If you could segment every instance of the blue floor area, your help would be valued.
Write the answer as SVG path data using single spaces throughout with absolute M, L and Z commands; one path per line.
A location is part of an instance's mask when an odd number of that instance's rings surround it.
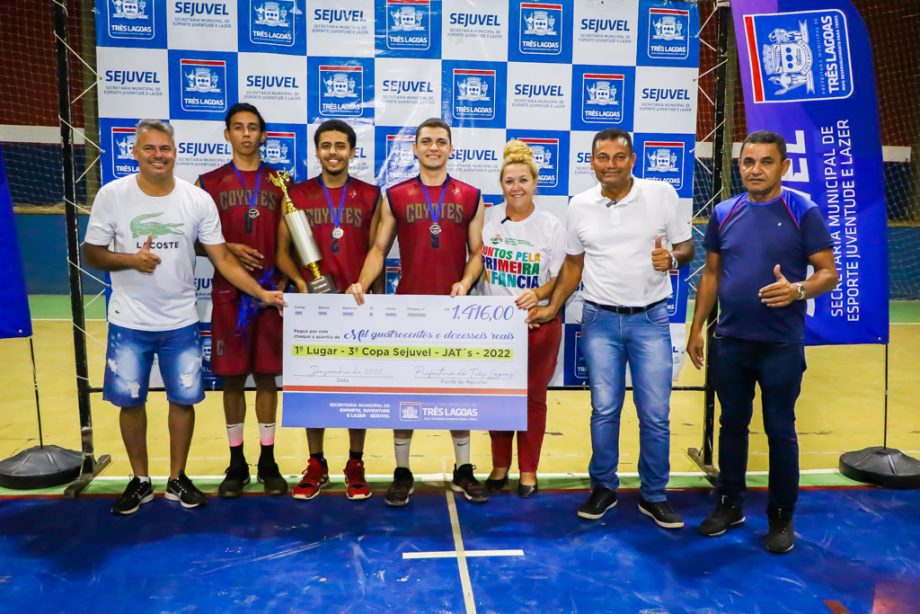
M 232 501 L 213 500 L 205 510 L 184 510 L 160 497 L 130 518 L 109 515 L 112 498 L 54 499 L 13 499 L 0 501 L 0 602 L 6 611 L 102 612 L 139 611 L 341 611 L 464 612 L 466 605 L 456 558 L 402 559 L 402 554 L 455 550 L 448 509 L 443 492 L 418 493 L 408 508 L 387 509 L 379 493 L 366 502 L 349 502 L 341 494 L 323 495 L 310 502 L 254 496 Z M 797 547 L 785 557 L 763 551 L 765 492 L 752 492 L 747 508 L 748 524 L 720 538 L 699 538 L 693 529 L 712 507 L 708 493 L 697 491 L 671 493 L 671 500 L 689 522 L 684 531 L 662 531 L 636 511 L 637 493 L 622 493 L 620 505 L 599 522 L 581 521 L 574 513 L 586 492 L 541 493 L 530 501 L 502 493 L 483 506 L 456 501 L 465 552 L 523 549 L 524 556 L 467 557 L 473 600 L 477 612 L 815 612 L 920 612 L 920 492 L 836 489 L 803 491 L 796 517 Z

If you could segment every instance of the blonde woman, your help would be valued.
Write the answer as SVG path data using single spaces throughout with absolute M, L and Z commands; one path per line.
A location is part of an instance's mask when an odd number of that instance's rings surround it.
M 518 308 L 528 310 L 539 305 L 545 305 L 553 290 L 556 276 L 564 259 L 564 226 L 555 216 L 537 209 L 534 200 L 539 173 L 532 152 L 523 141 L 512 140 L 505 147 L 500 179 L 505 202 L 486 210 L 483 232 L 483 275 L 479 284 L 479 293 L 483 295 L 515 295 Z M 559 318 L 530 329 L 528 337 L 528 429 L 517 433 L 518 462 L 520 473 L 518 494 L 525 498 L 533 496 L 538 490 L 537 471 L 545 429 L 547 408 L 547 386 L 556 366 L 562 327 Z M 493 467 L 486 485 L 493 490 L 499 490 L 507 486 L 512 454 L 513 431 L 491 431 Z

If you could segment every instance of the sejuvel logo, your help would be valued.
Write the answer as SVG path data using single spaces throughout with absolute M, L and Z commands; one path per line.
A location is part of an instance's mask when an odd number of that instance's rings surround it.
M 319 70 L 319 77 L 321 85 L 320 94 L 320 114 L 326 116 L 358 116 L 362 115 L 363 67 L 359 66 L 348 66 L 320 65 Z
M 523 2 L 520 6 L 520 24 L 519 51 L 523 54 L 558 55 L 562 53 L 563 41 L 562 25 L 563 21 L 563 4 L 552 4 Z
M 851 59 L 846 17 L 841 11 L 831 9 L 790 13 L 744 16 L 745 37 L 751 62 L 753 96 L 755 103 L 849 98 L 853 91 Z
M 457 12 L 453 12 L 449 14 L 449 24 L 464 27 L 501 27 L 500 19 L 498 14 L 488 14 Z
M 381 85 L 381 92 L 397 95 L 404 94 L 430 94 L 435 93 L 431 81 L 420 80 L 384 79 Z
M 418 421 L 421 417 L 421 402 L 408 402 L 400 401 L 399 416 L 401 421 Z
M 210 60 L 180 59 L 180 72 L 183 78 L 183 83 L 181 95 L 181 108 L 186 111 L 223 111 L 227 108 L 226 85 L 227 80 L 226 67 L 226 62 L 222 60 Z
M 111 136 L 112 144 L 111 150 L 114 154 L 112 158 L 112 169 L 114 177 L 122 177 L 138 172 L 138 167 L 133 152 L 136 141 L 136 129 L 133 127 L 113 127 Z
M 264 44 L 289 47 L 295 45 L 295 17 L 303 13 L 297 8 L 296 0 L 250 0 L 250 26 L 249 39 L 254 44 Z
M 156 84 L 160 84 L 159 74 L 155 71 L 129 70 L 106 70 L 104 75 L 106 83 L 127 84 L 135 83 Z
M 579 379 L 585 379 L 588 377 L 588 373 L 585 359 L 581 347 L 583 342 L 582 337 L 583 334 L 580 330 L 575 333 L 575 352 L 573 370 L 574 371 L 573 375 Z
M 494 101 L 496 80 L 496 70 L 468 69 L 453 69 L 453 115 L 458 118 L 485 119 L 493 119 L 496 113 L 496 109 Z
M 623 94 L 625 79 L 625 75 L 618 74 L 584 73 L 583 78 L 583 88 L 582 121 L 593 123 L 622 123 L 624 116 Z
M 153 39 L 155 35 L 155 27 L 152 13 L 155 8 L 146 0 L 112 0 L 108 5 L 108 33 L 111 38 L 122 39 L 147 40 Z
M 387 16 L 386 45 L 388 49 L 401 50 L 420 50 L 429 49 L 431 44 L 431 12 L 429 0 L 387 0 L 386 7 Z
M 520 140 L 528 144 L 533 154 L 535 163 L 538 168 L 538 187 L 550 188 L 558 186 L 558 178 L 557 161 L 559 158 L 559 139 L 555 138 L 521 138 Z
M 684 142 L 656 141 L 646 141 L 644 145 L 644 177 L 664 181 L 670 184 L 678 191 L 683 185 L 683 167 L 685 148 Z
M 261 146 L 261 156 L 264 161 L 279 170 L 286 170 L 290 175 L 295 175 L 296 145 L 296 134 L 292 132 L 266 131 L 266 142 Z
M 232 154 L 232 147 L 226 142 L 190 141 L 180 141 L 177 145 L 177 152 L 181 159 L 185 158 L 192 159 L 206 156 L 211 157 L 222 157 L 229 158 Z
M 403 135 L 394 134 L 386 136 L 386 184 L 392 184 L 410 178 L 416 175 L 418 171 L 415 156 L 413 151 L 414 137 L 408 134 Z
M 689 39 L 690 11 L 686 10 L 666 8 L 649 8 L 648 57 L 656 59 L 684 59 L 689 56 L 690 48 Z
M 318 22 L 335 23 L 339 22 L 346 23 L 358 23 L 364 21 L 364 11 L 357 9 L 332 9 L 318 8 L 314 10 L 313 17 L 314 21 Z
M 284 89 L 295 90 L 299 88 L 297 77 L 286 75 L 257 74 L 247 75 L 245 81 L 246 87 L 262 90 L 271 89 L 276 89 L 280 90 Z

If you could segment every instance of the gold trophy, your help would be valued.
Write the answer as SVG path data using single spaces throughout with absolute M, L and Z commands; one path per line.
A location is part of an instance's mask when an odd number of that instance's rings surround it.
M 308 293 L 339 293 L 331 277 L 323 274 L 319 266 L 322 256 L 314 237 L 309 223 L 303 210 L 296 209 L 289 196 L 287 188 L 290 177 L 288 171 L 278 171 L 269 175 L 270 181 L 282 191 L 283 217 L 302 265 L 309 270 L 314 279 L 307 281 Z

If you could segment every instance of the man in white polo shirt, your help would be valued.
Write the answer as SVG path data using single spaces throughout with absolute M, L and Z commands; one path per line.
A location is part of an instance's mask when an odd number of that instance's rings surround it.
M 665 490 L 669 476 L 669 401 L 671 390 L 672 356 L 666 302 L 671 293 L 669 271 L 693 260 L 690 207 L 680 205 L 675 190 L 667 183 L 636 178 L 631 174 L 636 160 L 629 133 L 611 128 L 594 135 L 591 164 L 599 185 L 572 198 L 567 213 L 566 256 L 548 306 L 531 309 L 528 320 L 537 323 L 551 320 L 583 280 L 582 350 L 587 365 L 592 404 L 591 428 L 592 454 L 589 470 L 593 490 L 588 501 L 578 508 L 579 517 L 596 521 L 617 504 L 620 416 L 625 394 L 625 372 L 629 364 L 640 429 L 639 475 L 641 480 L 639 510 L 663 528 L 676 529 L 683 527 L 683 518 L 668 504 Z

